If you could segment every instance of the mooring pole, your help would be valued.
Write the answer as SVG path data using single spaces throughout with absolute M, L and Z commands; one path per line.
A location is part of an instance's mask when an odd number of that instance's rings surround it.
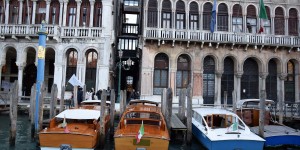
M 42 21 L 42 24 L 38 32 L 39 38 L 38 55 L 38 62 L 37 73 L 36 88 L 37 92 L 36 93 L 36 100 L 35 122 L 35 129 L 36 133 L 38 133 L 39 127 L 39 97 L 41 89 L 41 84 L 43 83 L 44 79 L 44 74 L 45 58 L 45 54 L 46 48 L 45 50 L 46 42 L 47 32 L 44 26 L 46 22 Z

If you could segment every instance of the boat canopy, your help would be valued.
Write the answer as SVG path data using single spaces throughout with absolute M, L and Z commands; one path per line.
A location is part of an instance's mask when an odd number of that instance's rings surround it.
M 56 118 L 60 118 L 73 119 L 79 119 L 77 120 L 83 119 L 81 120 L 86 119 L 98 119 L 100 116 L 100 111 L 98 110 L 81 109 L 80 109 L 68 109 L 64 111 L 57 115 Z
M 244 99 L 237 101 L 237 105 L 236 103 L 238 109 L 243 107 L 244 108 L 250 108 L 259 107 L 259 105 L 260 99 Z M 266 105 L 271 104 L 271 105 L 275 103 L 273 102 L 275 101 L 266 99 L 265 102 L 266 100 Z
M 81 104 L 85 104 L 94 103 L 99 103 L 99 106 L 101 104 L 101 100 L 85 100 L 81 102 Z M 110 101 L 106 101 L 106 104 L 110 104 Z

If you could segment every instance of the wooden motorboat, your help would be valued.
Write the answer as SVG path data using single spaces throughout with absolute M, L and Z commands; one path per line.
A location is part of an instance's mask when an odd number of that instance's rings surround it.
M 237 115 L 230 111 L 224 109 L 218 108 L 193 108 L 192 125 L 192 131 L 195 137 L 209 150 L 233 150 L 237 149 L 246 150 L 262 150 L 264 145 L 265 140 L 250 131 L 248 127 Z
M 114 136 L 115 142 L 115 149 L 118 150 L 167 150 L 169 146 L 169 141 L 170 139 L 166 123 L 160 107 L 159 108 L 157 103 L 151 101 L 141 100 L 131 100 L 128 105 L 126 109 L 122 115 Z
M 100 116 L 100 105 L 95 104 L 91 102 L 92 103 L 87 103 L 83 104 L 78 108 L 69 109 L 65 110 L 53 118 L 50 122 L 48 127 L 39 132 L 39 138 L 40 146 L 41 150 L 56 149 L 66 148 L 69 147 L 73 150 L 91 150 L 96 148 L 100 139 Z M 104 128 L 106 133 L 108 131 L 110 120 L 109 112 L 107 111 L 104 116 L 105 126 Z
M 300 131 L 284 125 L 277 122 L 272 115 L 272 106 L 275 104 L 273 100 L 266 100 L 265 103 L 266 103 L 266 107 L 264 121 L 264 137 L 266 141 L 264 146 L 271 147 L 272 147 L 284 145 L 289 145 L 300 146 Z M 237 112 L 236 112 L 244 121 L 250 128 L 253 133 L 259 134 L 259 112 L 260 114 L 259 104 L 260 100 L 258 99 L 244 99 L 237 102 Z

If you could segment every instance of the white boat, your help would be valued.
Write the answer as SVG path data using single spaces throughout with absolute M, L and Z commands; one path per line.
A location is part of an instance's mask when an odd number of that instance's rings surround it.
M 266 141 L 264 146 L 276 147 L 274 146 L 289 145 L 300 146 L 300 131 L 284 125 L 277 122 L 275 120 L 271 114 L 271 108 L 273 104 L 274 106 L 274 101 L 272 100 L 266 100 L 266 111 L 264 119 L 264 137 Z M 251 131 L 257 134 L 259 133 L 259 104 L 260 100 L 258 99 L 244 99 L 237 102 L 237 113 L 248 126 L 250 127 Z
M 233 150 L 237 149 L 244 150 L 262 150 L 264 145 L 265 140 L 255 134 L 251 132 L 247 125 L 234 113 L 228 110 L 223 109 L 219 108 L 193 108 L 192 126 L 192 130 L 195 137 L 209 150 Z

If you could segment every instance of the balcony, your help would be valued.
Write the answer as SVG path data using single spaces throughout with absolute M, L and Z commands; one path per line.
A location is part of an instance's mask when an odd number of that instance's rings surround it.
M 146 28 L 144 32 L 144 38 L 150 40 L 172 40 L 173 42 L 178 41 L 201 42 L 211 42 L 220 43 L 243 44 L 261 45 L 268 46 L 273 46 L 296 47 L 300 47 L 300 38 L 297 36 L 274 35 L 258 34 L 241 33 L 225 32 L 214 32 L 213 34 L 208 31 L 190 30 L 183 29 L 183 30 L 174 29 L 152 28 Z
M 51 37 L 57 40 L 64 39 L 71 39 L 78 38 L 93 39 L 100 38 L 102 33 L 102 28 L 100 27 L 60 27 L 56 25 L 46 25 L 46 30 L 48 33 L 48 37 Z M 33 25 L 26 25 L 22 24 L 14 25 L 10 24 L 4 25 L 6 24 L 0 24 L 0 36 L 3 38 L 11 36 L 14 37 L 38 37 L 38 33 L 40 26 L 39 24 Z

